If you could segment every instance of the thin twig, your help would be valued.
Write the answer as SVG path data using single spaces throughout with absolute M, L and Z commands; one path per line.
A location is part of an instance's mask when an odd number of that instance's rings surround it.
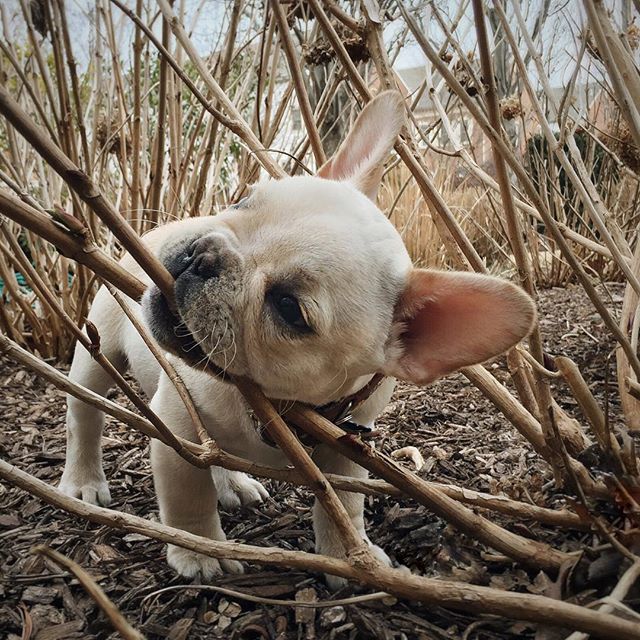
M 132 627 L 115 605 L 108 597 L 102 589 L 89 574 L 77 563 L 66 556 L 44 545 L 39 545 L 32 548 L 32 552 L 45 555 L 59 565 L 70 571 L 78 580 L 90 596 L 105 614 L 119 634 L 126 640 L 144 640 L 145 636 Z
M 294 600 L 269 598 L 257 596 L 239 591 L 218 586 L 202 584 L 186 584 L 184 585 L 174 585 L 154 591 L 143 598 L 140 604 L 141 608 L 150 599 L 158 596 L 164 593 L 180 590 L 194 590 L 211 591 L 250 602 L 261 604 L 280 606 L 289 606 L 307 608 L 326 608 L 336 606 L 345 606 L 367 602 L 389 599 L 394 597 L 385 592 L 378 592 L 340 599 L 309 602 Z

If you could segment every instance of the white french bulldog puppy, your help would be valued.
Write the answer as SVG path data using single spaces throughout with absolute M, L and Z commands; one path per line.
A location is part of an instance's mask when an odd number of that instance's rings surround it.
M 402 97 L 396 92 L 384 92 L 366 106 L 335 156 L 315 175 L 260 182 L 246 199 L 216 216 L 187 219 L 155 229 L 144 237 L 176 279 L 175 294 L 180 321 L 179 327 L 158 290 L 129 256 L 122 260 L 125 267 L 150 285 L 138 309 L 155 339 L 166 351 L 189 358 L 180 337 L 191 336 L 207 359 L 231 373 L 251 378 L 270 398 L 297 400 L 317 406 L 346 397 L 364 386 L 377 371 L 389 376 L 354 414 L 353 421 L 370 426 L 387 403 L 397 378 L 424 385 L 465 365 L 482 362 L 508 349 L 528 334 L 535 316 L 532 300 L 512 283 L 483 275 L 415 269 L 396 229 L 374 203 L 385 161 L 404 123 Z M 159 441 L 152 441 L 152 466 L 162 522 L 193 533 L 224 541 L 217 509 L 218 499 L 226 503 L 258 501 L 266 495 L 262 485 L 240 473 L 195 468 Z M 108 292 L 100 289 L 88 317 L 100 331 L 102 351 L 121 371 L 129 367 L 151 400 L 151 407 L 176 434 L 197 441 L 195 430 L 175 389 Z M 286 465 L 281 453 L 261 440 L 242 397 L 235 388 L 176 357 L 170 356 L 190 391 L 211 436 L 227 451 L 269 465 Z M 110 496 L 101 461 L 100 438 L 104 419 L 100 412 L 71 397 L 68 401 L 68 446 L 66 463 L 60 486 L 66 494 L 108 505 Z M 169 544 L 168 562 L 180 575 L 210 578 L 223 570 L 238 572 L 243 568 L 236 561 L 216 560 Z M 70 378 L 104 395 L 112 382 L 80 345 L 76 350 Z M 345 555 L 339 535 L 317 503 L 312 512 L 317 552 L 337 557 Z M 317 446 L 313 457 L 324 471 L 364 478 L 366 471 L 324 446 Z M 358 531 L 369 544 L 365 531 L 362 494 L 339 493 Z M 371 544 L 372 551 L 384 562 L 390 562 L 385 552 Z M 341 586 L 343 580 L 328 576 L 331 587 Z

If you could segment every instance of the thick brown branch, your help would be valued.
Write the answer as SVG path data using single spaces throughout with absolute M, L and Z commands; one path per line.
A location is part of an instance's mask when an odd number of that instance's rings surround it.
M 309 486 L 316 497 L 329 516 L 333 519 L 340 533 L 348 558 L 350 553 L 361 552 L 374 562 L 373 556 L 368 553 L 366 545 L 353 524 L 344 506 L 333 489 L 297 438 L 287 426 L 272 404 L 254 384 L 242 378 L 236 378 L 235 383 L 269 434 L 286 455 Z
M 569 558 L 568 554 L 557 551 L 547 545 L 523 538 L 504 529 L 451 499 L 443 493 L 433 488 L 413 473 L 397 464 L 356 437 L 349 435 L 321 416 L 302 405 L 297 405 L 287 412 L 286 417 L 317 439 L 331 446 L 373 473 L 393 484 L 463 532 L 502 552 L 511 557 L 531 566 L 541 567 L 551 571 L 557 571 L 562 563 Z
M 21 225 L 55 245 L 62 254 L 86 266 L 129 296 L 134 299 L 140 299 L 147 286 L 123 268 L 114 260 L 84 236 L 80 238 L 74 235 L 62 225 L 20 200 L 0 190 L 0 213 Z

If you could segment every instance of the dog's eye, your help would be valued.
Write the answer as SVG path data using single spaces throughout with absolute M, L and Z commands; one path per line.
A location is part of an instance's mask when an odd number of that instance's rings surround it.
M 281 293 L 272 293 L 271 298 L 273 305 L 280 316 L 288 325 L 300 330 L 308 330 L 309 327 L 298 302 L 295 297 L 289 294 Z

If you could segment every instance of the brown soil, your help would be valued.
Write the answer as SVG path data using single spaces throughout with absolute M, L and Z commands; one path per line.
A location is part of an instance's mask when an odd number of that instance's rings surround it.
M 135 534 L 127 535 L 69 516 L 6 484 L 0 484 L 0 637 L 44 640 L 117 637 L 106 619 L 76 580 L 53 564 L 29 553 L 33 544 L 46 544 L 74 559 L 88 571 L 131 622 L 149 638 L 230 638 L 235 639 L 288 638 L 473 639 L 534 638 L 534 626 L 490 617 L 478 621 L 473 616 L 409 602 L 357 604 L 298 615 L 289 607 L 259 605 L 194 588 L 185 588 L 146 598 L 161 588 L 184 583 L 166 566 L 162 544 Z M 459 374 L 423 390 L 402 384 L 380 420 L 377 446 L 388 452 L 409 444 L 419 448 L 427 462 L 421 473 L 425 478 L 494 493 L 501 492 L 518 499 L 550 507 L 567 505 L 564 495 L 556 491 L 549 469 L 486 399 Z M 559 580 L 515 566 L 408 500 L 367 499 L 369 536 L 398 562 L 421 574 L 524 592 L 569 597 L 579 602 L 607 594 L 625 565 L 611 553 L 590 556 L 583 569 Z M 0 455 L 22 469 L 54 485 L 61 475 L 64 457 L 64 394 L 6 358 L 0 358 L 1 411 L 0 416 Z M 612 423 L 619 419 L 616 391 L 607 381 L 607 372 L 614 381 L 612 344 L 602 323 L 578 287 L 541 292 L 540 308 L 547 352 L 572 356 L 603 406 L 607 395 Z M 267 480 L 271 499 L 261 507 L 223 514 L 223 524 L 230 540 L 309 551 L 313 550 L 309 492 Z M 105 442 L 105 466 L 116 509 L 157 520 L 146 440 L 109 418 Z M 254 595 L 290 599 L 303 589 L 314 589 L 318 599 L 344 597 L 351 592 L 328 593 L 321 576 L 250 566 L 244 576 L 226 576 L 216 583 Z M 531 522 L 516 522 L 490 513 L 491 519 L 525 536 L 546 540 L 559 549 L 570 550 L 592 546 L 599 541 L 591 534 L 553 530 Z M 560 404 L 578 419 L 582 419 L 568 393 L 561 386 L 553 391 Z M 619 308 L 622 292 L 618 285 L 609 286 L 612 307 Z M 494 367 L 495 376 L 507 383 L 503 367 Z M 538 629 L 539 638 L 565 637 Z M 22 635 L 26 622 L 34 624 L 31 635 Z

